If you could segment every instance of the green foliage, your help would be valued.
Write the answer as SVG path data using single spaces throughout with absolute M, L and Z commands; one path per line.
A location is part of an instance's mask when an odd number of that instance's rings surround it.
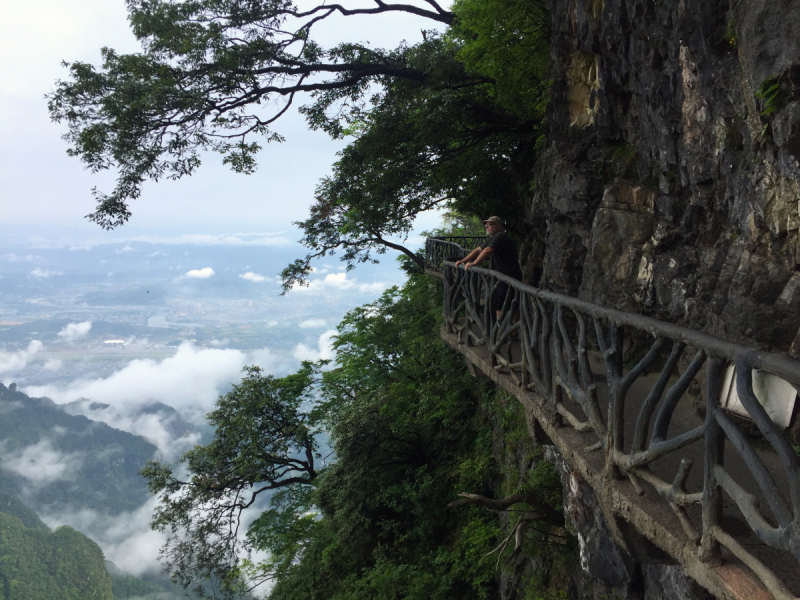
M 310 270 L 312 259 L 339 251 L 349 268 L 393 248 L 416 260 L 412 252 L 386 238 L 405 238 L 418 214 L 442 205 L 468 215 L 479 216 L 498 214 L 512 219 L 522 212 L 522 194 L 527 188 L 541 114 L 517 115 L 502 107 L 493 96 L 494 85 L 488 78 L 472 76 L 457 59 L 453 43 L 431 33 L 426 41 L 402 51 L 406 64 L 426 74 L 424 81 L 399 78 L 382 78 L 383 91 L 373 96 L 370 110 L 363 107 L 334 111 L 334 117 L 326 116 L 338 97 L 333 95 L 306 111 L 314 125 L 338 135 L 345 131 L 358 131 L 358 137 L 341 152 L 330 176 L 322 180 L 316 191 L 316 201 L 307 220 L 298 223 L 304 233 L 302 243 L 312 252 L 283 271 L 284 288 L 303 282 Z
M 374 598 L 483 598 L 491 596 L 497 578 L 493 559 L 485 556 L 496 543 L 498 528 L 495 516 L 477 508 L 448 509 L 446 505 L 466 489 L 487 493 L 496 468 L 491 459 L 491 430 L 483 425 L 480 406 L 492 397 L 482 383 L 468 376 L 461 357 L 447 348 L 437 336 L 441 307 L 434 284 L 424 276 L 415 276 L 401 289 L 393 288 L 373 303 L 349 312 L 340 325 L 335 345 L 337 367 L 324 373 L 320 391 L 336 460 L 320 477 L 313 497 L 319 513 L 313 527 L 308 528 L 303 555 L 278 573 L 270 597 L 282 600 L 320 598 L 346 600 Z
M 730 12 L 726 20 L 725 39 L 728 43 L 731 48 L 735 48 L 738 43 L 738 33 L 736 27 L 733 11 Z
M 79 62 L 69 64 L 69 80 L 59 81 L 48 99 L 52 120 L 66 123 L 70 155 L 80 157 L 92 171 L 117 170 L 117 187 L 109 194 L 94 190 L 98 205 L 89 218 L 107 229 L 119 226 L 131 217 L 129 202 L 139 196 L 144 181 L 189 176 L 199 168 L 201 152 L 215 151 L 237 172 L 252 173 L 262 144 L 284 139 L 270 128 L 297 97 L 309 93 L 314 101 L 301 109 L 310 126 L 338 138 L 351 134 L 357 138 L 341 152 L 330 177 L 320 182 L 309 218 L 299 223 L 310 254 L 288 266 L 282 273 L 285 289 L 306 282 L 312 259 L 340 251 L 349 269 L 391 249 L 402 252 L 421 269 L 420 257 L 392 239 L 405 239 L 417 214 L 444 205 L 475 217 L 496 214 L 518 222 L 529 186 L 533 158 L 543 142 L 542 125 L 549 87 L 545 74 L 548 57 L 548 14 L 539 0 L 463 0 L 455 5 L 458 18 L 432 1 L 425 8 L 381 2 L 374 8 L 347 10 L 338 5 L 320 5 L 301 12 L 289 1 L 132 0 L 128 4 L 130 22 L 144 52 L 123 56 L 106 47 L 101 67 Z M 386 50 L 346 42 L 326 49 L 312 39 L 312 27 L 332 14 L 372 14 L 392 11 L 409 13 L 453 26 L 445 36 L 427 30 L 423 43 Z
M 118 226 L 130 219 L 129 201 L 138 198 L 144 181 L 189 176 L 200 166 L 202 151 L 216 151 L 235 172 L 250 173 L 255 169 L 256 155 L 264 142 L 280 142 L 283 138 L 270 126 L 286 112 L 297 94 L 342 90 L 345 98 L 355 103 L 381 75 L 422 80 L 426 75 L 406 66 L 401 53 L 370 48 L 360 44 L 340 44 L 325 50 L 311 35 L 315 25 L 334 14 L 368 14 L 393 11 L 406 12 L 447 24 L 453 15 L 434 4 L 434 10 L 381 3 L 377 8 L 348 11 L 334 6 L 303 7 L 303 12 L 287 0 L 250 1 L 246 0 L 128 0 L 129 22 L 144 51 L 125 55 L 104 47 L 100 68 L 84 62 L 65 63 L 70 79 L 58 82 L 47 99 L 52 120 L 67 123 L 68 154 L 79 157 L 93 172 L 116 168 L 119 177 L 110 195 L 94 190 L 98 205 L 89 218 L 107 229 Z
M 162 552 L 163 565 L 172 573 L 173 579 L 185 587 L 192 586 L 202 596 L 206 581 L 213 581 L 226 594 L 241 593 L 250 574 L 258 582 L 264 574 L 259 571 L 245 573 L 239 560 L 240 549 L 251 547 L 239 539 L 238 533 L 243 512 L 274 490 L 312 483 L 318 475 L 316 461 L 319 457 L 315 439 L 318 417 L 306 411 L 304 405 L 313 402 L 312 391 L 317 371 L 311 364 L 305 362 L 300 372 L 281 379 L 266 375 L 257 367 L 245 367 L 246 376 L 225 395 L 219 398 L 216 409 L 207 415 L 209 424 L 216 429 L 214 438 L 207 446 L 198 446 L 184 454 L 180 461 L 191 476 L 187 479 L 176 474 L 172 466 L 150 461 L 141 474 L 148 479 L 151 492 L 159 497 L 160 502 L 152 521 L 153 528 L 171 534 Z
M 19 519 L 27 529 L 37 529 L 50 532 L 49 528 L 32 509 L 25 505 L 16 493 L 8 491 L 0 491 L 0 512 L 13 516 Z
M 141 598 L 153 594 L 162 594 L 164 591 L 162 587 L 134 576 L 122 574 L 111 574 L 111 588 L 114 600 L 120 600 L 128 598 Z
M 777 76 L 766 78 L 761 84 L 755 94 L 756 98 L 762 102 L 761 116 L 766 117 L 770 115 L 775 111 L 783 97 L 781 90 L 780 82 Z
M 491 78 L 498 103 L 510 112 L 531 118 L 543 116 L 546 104 L 549 99 L 549 82 L 547 75 L 549 56 L 549 14 L 545 2 L 538 0 L 457 0 L 452 7 L 457 18 L 447 34 L 456 47 L 458 57 L 469 71 Z
M 160 575 L 147 574 L 139 577 L 128 574 L 122 571 L 112 563 L 106 562 L 106 567 L 111 577 L 111 587 L 114 600 L 124 600 L 129 598 L 133 600 L 186 600 L 195 596 L 189 596 L 182 588 Z
M 774 112 L 785 105 L 790 95 L 784 85 L 786 77 L 775 75 L 765 79 L 760 85 L 755 93 L 756 98 L 759 100 L 761 110 L 760 114 L 763 124 L 763 129 L 761 133 L 762 140 L 770 137 L 769 128 Z
M 62 600 L 112 600 L 111 580 L 105 568 L 102 552 L 96 544 L 83 535 L 66 526 L 60 527 L 51 533 L 42 529 L 29 529 L 16 517 L 0 512 L 0 597 L 4 600 L 51 600 L 55 598 Z

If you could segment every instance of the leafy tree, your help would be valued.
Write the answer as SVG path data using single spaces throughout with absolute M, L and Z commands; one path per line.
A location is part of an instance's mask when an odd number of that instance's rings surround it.
M 341 120 L 357 131 L 357 138 L 340 153 L 331 176 L 322 180 L 309 218 L 298 224 L 305 234 L 301 242 L 313 251 L 283 271 L 284 289 L 303 281 L 310 270 L 312 259 L 343 248 L 343 259 L 349 268 L 391 248 L 402 252 L 423 267 L 422 260 L 405 247 L 386 238 L 406 238 L 418 213 L 443 205 L 467 214 L 501 214 L 512 218 L 522 211 L 520 190 L 527 189 L 538 115 L 529 119 L 508 112 L 494 100 L 488 78 L 471 78 L 445 39 L 431 34 L 426 41 L 404 52 L 408 62 L 431 74 L 425 82 L 395 78 L 385 78 L 382 92 L 371 98 L 372 108 L 337 113 L 337 121 L 324 120 L 325 110 L 313 114 L 314 122 L 338 135 Z
M 427 7 L 375 0 L 375 7 L 350 9 L 340 4 L 321 4 L 302 10 L 289 0 L 190 0 L 128 0 L 129 18 L 134 33 L 144 47 L 140 54 L 121 55 L 109 48 L 102 49 L 103 63 L 100 69 L 81 61 L 68 64 L 71 80 L 58 82 L 48 101 L 52 119 L 68 124 L 69 153 L 82 159 L 93 172 L 116 167 L 119 179 L 110 195 L 94 190 L 99 206 L 88 218 L 104 227 L 114 228 L 130 218 L 128 201 L 140 196 L 142 183 L 148 179 L 179 178 L 194 172 L 199 166 L 201 150 L 218 151 L 236 172 L 252 173 L 261 143 L 284 139 L 270 127 L 288 110 L 298 95 L 344 90 L 344 96 L 357 101 L 378 77 L 395 77 L 425 80 L 428 74 L 408 66 L 402 51 L 388 51 L 345 42 L 326 50 L 311 37 L 316 25 L 330 17 L 399 12 L 410 13 L 440 23 L 452 22 L 452 14 L 432 0 L 426 0 Z
M 216 429 L 214 440 L 206 446 L 197 446 L 180 459 L 189 478 L 184 478 L 169 465 L 152 462 L 141 472 L 148 479 L 151 492 L 157 495 L 161 503 L 154 515 L 152 526 L 159 531 L 166 531 L 171 535 L 162 551 L 163 564 L 176 581 L 185 587 L 192 585 L 202 594 L 207 581 L 220 586 L 223 593 L 243 593 L 263 580 L 261 573 L 256 573 L 253 580 L 246 580 L 241 571 L 240 551 L 251 547 L 239 534 L 243 513 L 273 491 L 311 483 L 318 477 L 316 432 L 319 418 L 303 409 L 304 404 L 312 400 L 310 392 L 314 383 L 316 369 L 305 362 L 303 368 L 296 374 L 280 379 L 263 374 L 258 367 L 246 367 L 244 379 L 218 401 L 216 409 L 208 414 L 209 423 Z
M 145 52 L 124 56 L 104 48 L 102 68 L 76 62 L 69 65 L 71 80 L 59 82 L 48 103 L 53 120 L 66 122 L 69 153 L 79 157 L 93 170 L 118 169 L 117 185 L 110 195 L 94 190 L 99 205 L 89 218 L 107 229 L 123 224 L 130 216 L 129 201 L 140 195 L 143 181 L 188 176 L 199 167 L 201 150 L 216 150 L 235 171 L 252 173 L 262 142 L 283 140 L 271 127 L 298 97 L 311 94 L 312 104 L 302 108 L 311 127 L 324 130 L 334 137 L 356 136 L 334 165 L 333 174 L 320 183 L 310 217 L 299 224 L 311 253 L 283 270 L 284 288 L 305 283 L 312 259 L 338 251 L 349 268 L 394 248 L 422 267 L 421 260 L 401 243 L 417 214 L 443 204 L 471 215 L 501 214 L 514 221 L 520 216 L 541 129 L 549 82 L 543 77 L 547 54 L 547 15 L 541 0 L 465 0 L 455 5 L 456 16 L 430 0 L 425 7 L 376 1 L 373 8 L 348 9 L 342 5 L 319 5 L 302 11 L 286 0 L 251 2 L 244 0 L 129 0 L 130 22 Z M 408 12 L 452 27 L 444 37 L 428 30 L 422 43 L 385 51 L 347 42 L 327 49 L 312 40 L 314 25 L 335 15 L 374 14 L 394 11 Z
M 457 0 L 452 7 L 456 18 L 446 36 L 454 49 L 458 58 L 470 72 L 485 76 L 492 81 L 492 94 L 500 105 L 513 114 L 534 118 L 543 116 L 546 103 L 549 99 L 548 89 L 551 83 L 547 78 L 549 55 L 549 14 L 545 3 L 540 0 Z

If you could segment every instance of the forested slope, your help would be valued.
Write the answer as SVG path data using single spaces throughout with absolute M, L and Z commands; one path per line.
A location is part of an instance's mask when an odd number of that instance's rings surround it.
M 564 529 L 559 478 L 530 439 L 518 402 L 497 392 L 488 382 L 470 377 L 462 357 L 448 348 L 438 336 L 441 291 L 427 275 L 412 275 L 403 287 L 391 289 L 375 302 L 351 311 L 339 326 L 335 363 L 307 364 L 299 373 L 280 380 L 252 370 L 209 414 L 218 431 L 210 445 L 197 448 L 183 457 L 192 477 L 177 479 L 170 466 L 152 463 L 145 472 L 161 501 L 155 523 L 173 537 L 166 548 L 167 567 L 184 584 L 192 588 L 211 578 L 223 582 L 220 594 L 233 596 L 269 580 L 270 598 L 285 600 L 428 599 L 498 598 L 503 584 L 504 598 L 568 587 L 576 550 L 573 538 Z M 326 431 L 333 452 L 324 457 L 314 438 Z M 267 553 L 268 558 L 254 563 L 242 551 Z M 247 529 L 245 541 L 226 533 L 237 528 Z M 237 510 L 253 500 L 250 516 Z M 258 498 L 261 493 L 272 493 L 269 503 Z M 494 506 L 488 499 L 508 499 Z
M 0 596 L 5 600 L 51 600 L 55 598 L 62 600 L 108 600 L 112 598 L 111 579 L 106 570 L 102 551 L 92 540 L 67 526 L 60 527 L 53 532 L 42 528 L 27 528 L 19 518 L 0 512 Z

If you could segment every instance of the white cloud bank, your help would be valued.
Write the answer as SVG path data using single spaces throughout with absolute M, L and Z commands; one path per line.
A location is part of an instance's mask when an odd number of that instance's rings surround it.
M 41 341 L 37 340 L 32 340 L 28 345 L 27 349 L 15 352 L 10 352 L 0 351 L 0 373 L 5 373 L 17 371 L 26 367 L 28 363 L 37 353 L 43 349 L 43 345 Z
M 206 279 L 214 275 L 214 271 L 211 267 L 206 267 L 206 268 L 190 270 L 183 276 L 187 278 Z
M 86 322 L 74 323 L 70 323 L 61 330 L 57 335 L 68 342 L 73 342 L 84 337 L 86 337 L 91 329 L 92 323 L 91 321 L 84 321 Z
M 59 271 L 58 272 L 54 271 L 44 270 L 38 267 L 31 271 L 30 276 L 40 279 L 47 278 L 58 275 L 63 275 L 63 272 Z
M 319 336 L 316 350 L 302 343 L 298 344 L 293 350 L 292 354 L 298 361 L 309 360 L 307 361 L 330 360 L 334 358 L 333 341 L 338 334 L 336 330 L 328 330 Z
M 81 463 L 79 455 L 75 454 L 63 454 L 53 449 L 49 440 L 44 439 L 33 445 L 30 445 L 12 452 L 3 451 L 0 459 L 4 468 L 20 475 L 35 485 L 47 483 L 59 480 L 67 480 L 73 478 Z
M 0 256 L 0 259 L 10 262 L 30 262 L 39 257 L 37 257 L 32 255 L 28 255 L 24 256 L 11 253 L 12 254 L 7 254 Z
M 269 372 L 274 372 L 278 369 L 284 370 L 291 365 L 282 364 L 268 348 L 248 353 L 232 349 L 198 348 L 185 341 L 174 355 L 160 361 L 149 359 L 135 359 L 105 379 L 77 379 L 65 385 L 58 384 L 25 387 L 24 392 L 33 397 L 48 396 L 58 403 L 66 403 L 85 398 L 114 406 L 119 414 L 126 415 L 126 407 L 137 407 L 157 401 L 173 407 L 187 418 L 199 423 L 203 421 L 205 413 L 211 409 L 219 396 L 231 383 L 239 381 L 242 376 L 242 368 L 246 365 L 257 364 Z M 109 425 L 131 431 L 133 424 L 110 419 Z M 158 445 L 160 437 L 158 432 L 154 432 L 151 440 Z M 144 429 L 137 429 L 133 432 L 147 437 Z
M 299 328 L 316 328 L 323 327 L 327 325 L 327 321 L 323 319 L 309 319 L 303 321 L 299 323 Z
M 267 277 L 253 272 L 247 272 L 238 276 L 245 280 L 253 282 L 262 282 L 267 280 Z
M 346 272 L 328 273 L 324 278 L 311 280 L 307 286 L 296 285 L 292 287 L 292 291 L 314 294 L 321 294 L 328 293 L 339 290 L 348 290 L 352 289 L 362 293 L 380 293 L 391 286 L 393 284 L 386 282 L 359 283 L 349 278 Z
M 69 246 L 70 251 L 89 250 L 96 246 L 112 244 L 127 244 L 134 242 L 153 244 L 178 245 L 190 244 L 200 246 L 284 246 L 291 243 L 290 239 L 283 237 L 284 231 L 272 233 L 243 233 L 210 235 L 204 234 L 190 234 L 175 236 L 142 235 L 113 239 L 115 240 L 93 239 Z M 64 244 L 51 246 L 47 245 L 42 247 L 62 247 Z
M 45 370 L 54 372 L 60 370 L 63 366 L 63 362 L 59 359 L 48 359 L 43 366 Z

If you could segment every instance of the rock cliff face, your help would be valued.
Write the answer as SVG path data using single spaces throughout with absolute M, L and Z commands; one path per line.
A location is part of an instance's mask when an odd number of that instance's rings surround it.
M 547 226 L 538 253 L 545 253 L 542 286 L 610 306 L 697 328 L 727 338 L 800 355 L 800 3 L 792 0 L 710 0 L 702 2 L 646 0 L 552 0 L 552 62 L 553 84 L 548 145 L 536 168 L 537 189 L 530 206 L 531 227 Z

